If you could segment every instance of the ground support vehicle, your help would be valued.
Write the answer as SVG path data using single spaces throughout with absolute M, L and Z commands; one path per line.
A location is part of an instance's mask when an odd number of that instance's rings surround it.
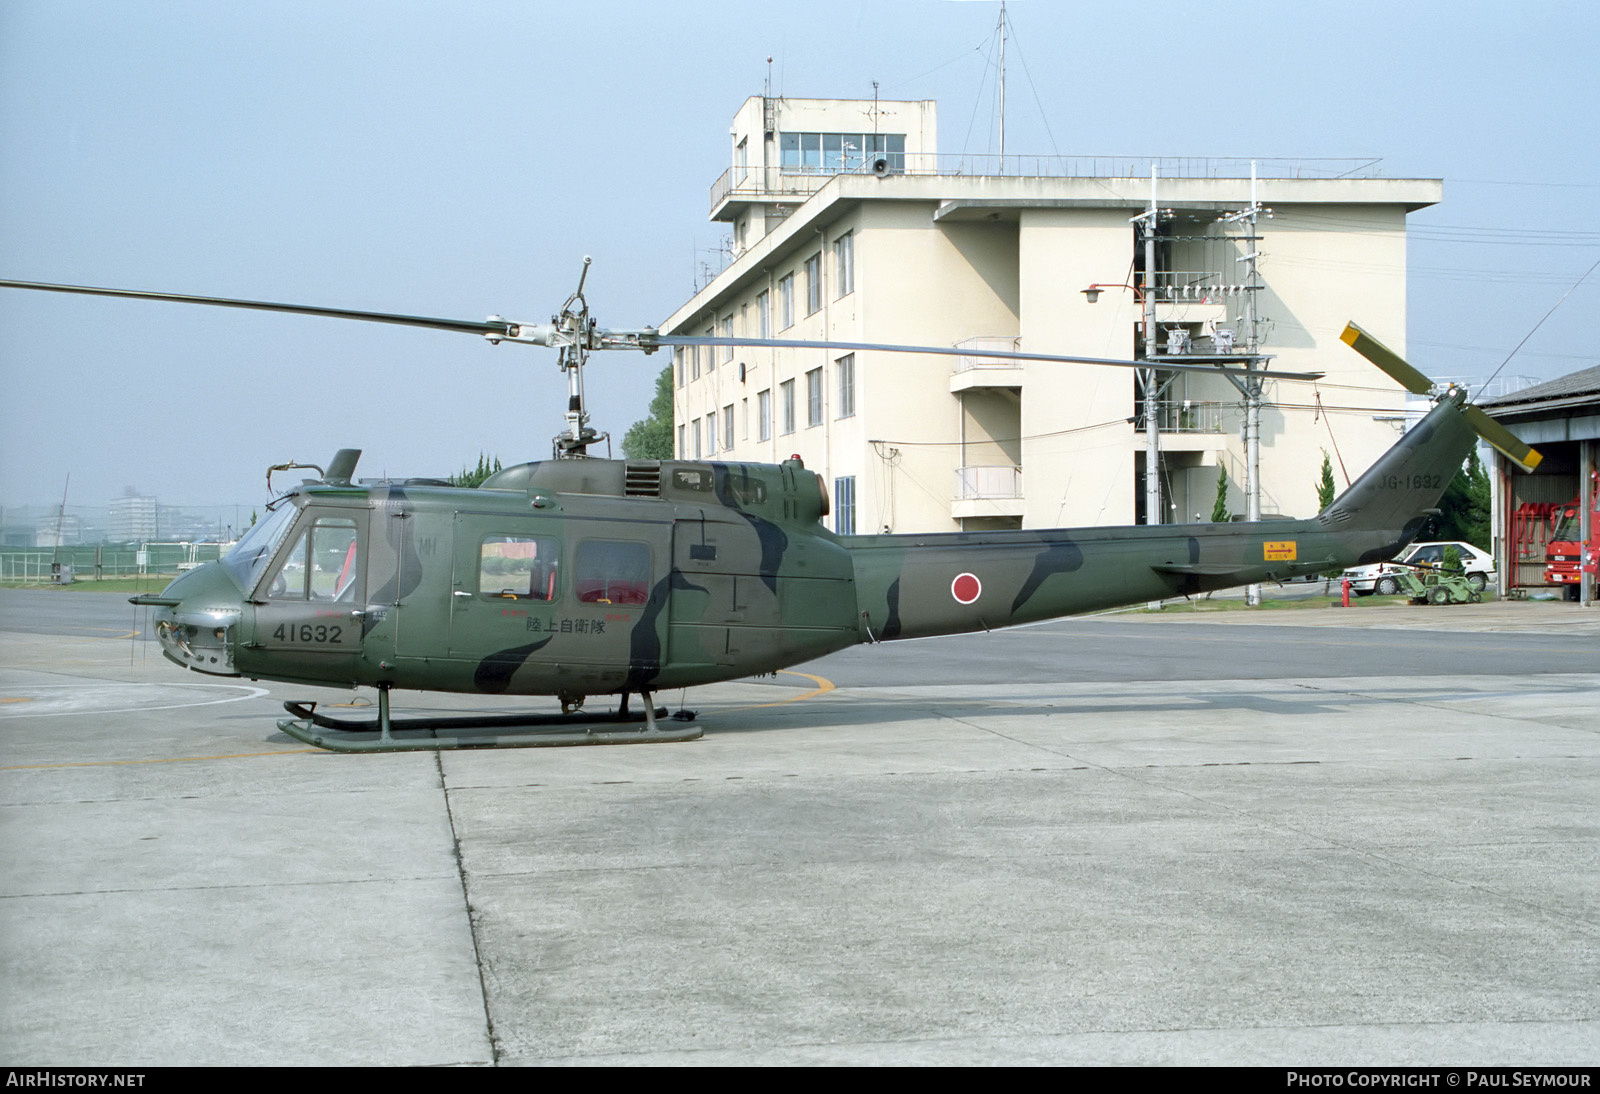
M 1448 572 L 1428 566 L 1421 566 L 1394 574 L 1393 579 L 1412 604 L 1480 603 L 1482 599 L 1482 592 L 1473 585 L 1464 571 Z

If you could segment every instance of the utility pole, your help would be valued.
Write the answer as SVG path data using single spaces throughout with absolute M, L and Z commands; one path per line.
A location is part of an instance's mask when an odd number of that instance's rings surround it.
M 1246 264 L 1244 289 L 1246 297 L 1244 379 L 1228 374 L 1228 378 L 1244 397 L 1246 413 L 1245 444 L 1247 468 L 1246 489 L 1247 521 L 1260 521 L 1260 412 L 1264 379 L 1260 371 L 1267 358 L 1260 354 L 1259 321 L 1257 294 L 1261 288 L 1257 266 L 1259 256 L 1257 223 L 1261 214 L 1271 215 L 1271 210 L 1264 210 L 1257 200 L 1256 166 L 1252 160 L 1250 199 L 1247 209 L 1222 218 L 1223 224 L 1248 224 L 1248 235 L 1233 238 L 1245 241 L 1247 252 L 1235 260 Z M 1259 606 L 1262 598 L 1260 584 L 1247 585 L 1247 602 L 1251 607 Z
M 1158 423 L 1159 403 L 1159 388 L 1156 368 L 1152 365 L 1138 372 L 1143 385 L 1146 440 L 1146 507 L 1145 524 L 1161 524 L 1160 444 Z M 1142 223 L 1145 259 L 1144 283 L 1141 294 L 1143 325 L 1144 358 L 1152 361 L 1158 350 L 1155 310 L 1156 235 L 1158 218 L 1157 197 L 1157 167 L 1152 162 L 1150 199 Z

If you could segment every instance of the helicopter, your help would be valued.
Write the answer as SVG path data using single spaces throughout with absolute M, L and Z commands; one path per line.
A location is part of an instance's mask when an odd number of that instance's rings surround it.
M 726 337 L 663 336 L 653 328 L 599 328 L 582 293 L 588 259 L 576 290 L 549 324 L 462 320 L 168 293 L 0 280 L 0 287 L 254 309 L 449 330 L 556 350 L 570 387 L 565 430 L 554 439 L 552 458 L 505 467 L 471 489 L 436 479 L 355 479 L 360 450 L 340 449 L 326 466 L 284 464 L 318 473 L 275 499 L 227 556 L 181 575 L 162 592 L 132 597 L 133 604 L 155 608 L 155 634 L 166 658 L 197 673 L 308 685 L 378 689 L 376 720 L 334 718 L 309 702 L 289 701 L 278 729 L 308 745 L 349 752 L 683 741 L 702 735 L 699 724 L 673 724 L 656 693 L 769 673 L 859 644 L 971 632 L 1389 560 L 1416 537 L 1479 436 L 1529 471 L 1541 457 L 1449 386 L 1423 418 L 1322 512 L 1309 520 L 870 535 L 836 535 L 820 523 L 830 507 L 824 480 L 795 456 L 776 465 L 694 460 L 611 460 L 587 455 L 598 435 L 583 408 L 583 366 L 593 351 L 699 345 L 786 346 L 960 354 L 952 348 Z M 389 701 L 393 689 L 558 698 L 562 713 L 394 719 Z M 1431 394 L 1428 378 L 1352 322 L 1341 340 L 1409 390 Z M 995 356 L 1138 367 L 1145 362 L 1017 352 Z M 583 714 L 587 697 L 619 695 L 614 714 Z M 1279 379 L 1316 379 L 1320 374 L 1274 372 Z M 1174 367 L 1238 373 L 1214 363 Z

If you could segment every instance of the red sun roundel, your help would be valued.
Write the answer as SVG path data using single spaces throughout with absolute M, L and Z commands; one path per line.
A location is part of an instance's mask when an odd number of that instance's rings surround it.
M 964 604 L 970 604 L 977 600 L 981 594 L 982 588 L 981 581 L 973 574 L 969 572 L 958 575 L 953 581 L 951 587 L 951 594 L 958 603 Z

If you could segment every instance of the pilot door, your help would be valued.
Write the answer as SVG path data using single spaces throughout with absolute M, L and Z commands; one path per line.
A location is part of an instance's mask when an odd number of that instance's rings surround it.
M 255 650 L 272 656 L 284 675 L 294 675 L 297 664 L 309 680 L 339 681 L 360 652 L 366 604 L 366 509 L 308 509 L 252 596 Z

